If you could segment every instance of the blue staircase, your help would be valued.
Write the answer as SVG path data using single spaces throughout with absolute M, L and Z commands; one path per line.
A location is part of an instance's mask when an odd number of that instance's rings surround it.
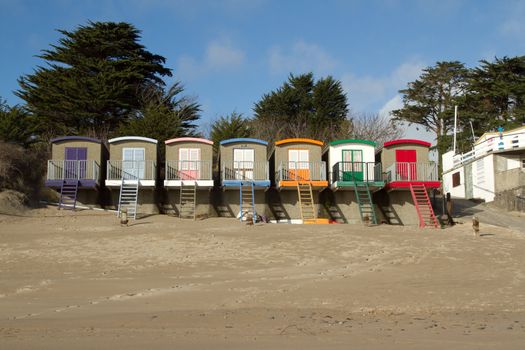
M 253 181 L 248 181 L 242 180 L 240 186 L 240 220 L 242 221 L 244 217 L 251 218 L 255 225 L 257 219 L 257 215 L 255 207 L 255 194 L 254 185 Z
M 59 209 L 65 209 L 76 210 L 76 203 L 78 191 L 78 187 L 79 183 L 78 179 L 70 180 L 63 180 L 61 187 L 59 205 Z

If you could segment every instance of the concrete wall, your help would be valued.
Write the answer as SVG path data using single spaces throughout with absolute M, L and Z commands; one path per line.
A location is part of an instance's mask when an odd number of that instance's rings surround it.
M 397 145 L 393 145 L 383 148 L 381 152 L 381 160 L 382 166 L 384 171 L 393 164 L 396 160 L 396 150 L 416 150 L 416 159 L 418 163 L 426 163 L 430 162 L 429 157 L 429 148 L 422 145 L 414 144 L 399 144 Z
M 301 215 L 297 190 L 284 190 L 278 191 L 273 187 L 266 192 L 266 200 L 268 204 L 269 216 L 272 220 L 301 220 Z M 317 212 L 319 218 L 328 217 L 320 210 L 319 199 L 319 191 L 313 191 L 314 203 L 315 209 Z
M 179 161 L 179 149 L 184 148 L 193 148 L 200 149 L 200 161 L 213 161 L 213 149 L 212 145 L 199 142 L 174 142 L 166 145 L 166 161 Z
M 399 221 L 399 224 L 407 226 L 419 226 L 419 219 L 417 213 L 410 191 L 392 191 L 388 193 L 390 206 L 393 211 L 396 215 Z
M 217 216 L 217 214 L 210 203 L 212 202 L 212 197 L 211 199 L 212 192 L 208 189 L 204 190 L 197 190 L 196 195 L 196 218 L 204 218 L 208 217 Z M 163 198 L 163 203 L 162 205 L 164 213 L 177 216 L 179 215 L 180 205 L 180 189 L 166 189 Z
M 239 190 L 222 190 L 216 188 L 211 193 L 211 206 L 212 214 L 221 217 L 231 217 L 233 218 L 238 217 L 240 210 L 240 205 Z M 257 214 L 269 217 L 270 214 L 266 200 L 266 191 L 256 190 L 255 193 L 255 206 Z
M 160 198 L 161 196 L 154 187 L 150 189 L 139 189 L 138 201 L 137 206 L 137 219 L 144 215 L 156 214 L 160 213 L 159 207 L 161 202 Z M 120 192 L 120 188 L 114 188 L 112 189 L 108 189 L 108 203 L 106 208 L 116 210 L 118 209 L 118 204 Z
M 87 161 L 97 161 L 100 165 L 104 161 L 103 156 L 104 154 L 103 149 L 103 145 L 99 143 L 81 140 L 66 140 L 58 142 L 52 144 L 52 151 L 51 160 L 65 160 L 65 147 L 82 147 L 87 148 Z
M 358 205 L 356 201 L 355 192 L 351 191 L 338 191 L 334 192 L 328 189 L 321 192 L 320 197 L 320 202 L 323 213 L 326 213 L 326 217 L 339 223 L 345 224 L 347 223 L 354 224 L 361 223 Z
M 518 211 L 525 212 L 525 186 L 521 186 L 521 187 L 510 190 L 506 190 L 502 192 L 497 193 L 495 197 L 494 204 L 499 207 L 505 210 L 512 211 Z
M 512 190 L 525 186 L 525 172 L 520 168 L 516 168 L 506 171 L 498 172 L 495 178 L 495 192 L 497 193 L 505 191 Z
M 157 144 L 149 142 L 143 141 L 128 141 L 124 140 L 117 142 L 111 143 L 109 146 L 110 160 L 122 160 L 122 152 L 123 148 L 145 148 L 145 161 L 157 161 Z

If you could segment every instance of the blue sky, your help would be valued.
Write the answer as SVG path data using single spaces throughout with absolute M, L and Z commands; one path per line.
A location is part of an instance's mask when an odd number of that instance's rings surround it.
M 397 91 L 419 76 L 421 69 L 440 60 L 459 60 L 473 67 L 481 59 L 525 54 L 525 1 L 496 1 L 428 0 L 339 1 L 201 0 L 111 0 L 105 1 L 45 0 L 0 0 L 0 96 L 12 104 L 21 103 L 11 92 L 18 88 L 17 78 L 32 71 L 41 61 L 33 56 L 57 41 L 60 36 L 55 29 L 72 29 L 89 21 L 124 21 L 132 23 L 142 31 L 142 42 L 148 50 L 166 57 L 166 65 L 173 69 L 174 79 L 182 81 L 188 95 L 195 96 L 203 108 L 202 128 L 206 130 L 211 120 L 234 111 L 251 117 L 253 104 L 264 94 L 280 86 L 290 73 L 314 72 L 317 77 L 331 75 L 342 81 L 348 96 L 350 106 L 353 112 L 385 112 L 398 107 L 401 101 Z M 411 128 L 407 135 L 429 138 Z

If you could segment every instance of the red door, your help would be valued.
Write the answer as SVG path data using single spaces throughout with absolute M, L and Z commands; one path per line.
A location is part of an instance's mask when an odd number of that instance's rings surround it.
M 409 180 L 410 181 L 417 180 L 417 174 L 416 163 L 417 161 L 416 150 L 396 150 L 396 166 L 397 176 L 399 180 L 405 181 Z

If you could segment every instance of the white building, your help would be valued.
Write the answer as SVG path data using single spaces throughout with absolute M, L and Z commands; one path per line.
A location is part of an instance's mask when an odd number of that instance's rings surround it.
M 489 132 L 482 135 L 474 144 L 473 150 L 463 154 L 454 154 L 453 150 L 442 155 L 443 175 L 443 187 L 445 193 L 450 193 L 452 197 L 470 199 L 482 199 L 488 202 L 494 201 L 497 195 L 509 191 L 522 191 L 525 186 L 525 126 L 507 131 Z

